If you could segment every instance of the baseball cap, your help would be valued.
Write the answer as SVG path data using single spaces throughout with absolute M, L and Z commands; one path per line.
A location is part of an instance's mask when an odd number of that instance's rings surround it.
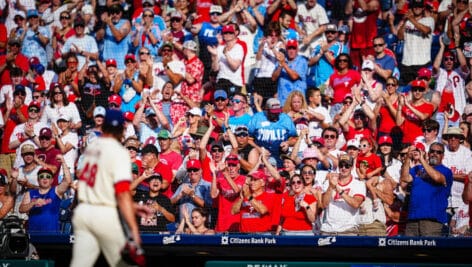
M 19 38 L 11 38 L 8 40 L 8 44 L 11 45 L 12 45 L 16 44 L 21 46 L 22 42 Z
M 156 113 L 152 107 L 147 107 L 149 108 L 146 108 L 145 112 L 145 116 L 147 117 L 149 116 L 156 115 Z
M 326 30 L 324 31 L 338 31 L 338 29 L 336 25 L 331 23 L 327 25 L 326 26 Z
M 282 111 L 281 105 L 279 100 L 276 98 L 269 98 L 266 102 L 266 109 L 271 113 L 281 113 Z
M 106 112 L 104 123 L 104 125 L 107 125 L 113 127 L 120 127 L 123 125 L 124 121 L 123 113 L 119 110 L 111 109 L 107 109 Z
M 347 148 L 353 147 L 357 149 L 359 149 L 360 144 L 358 139 L 355 138 L 353 139 L 348 140 L 346 147 Z
M 259 180 L 261 179 L 265 181 L 267 178 L 267 177 L 264 171 L 260 170 L 258 170 L 254 172 L 248 174 L 248 176 L 252 177 L 254 179 Z
M 165 129 L 163 129 L 159 131 L 157 138 L 160 139 L 172 139 L 173 137 L 171 133 L 167 130 Z
M 188 40 L 184 42 L 183 47 L 183 48 L 188 49 L 193 51 L 197 51 L 197 43 L 195 41 L 191 40 Z
M 222 29 L 222 33 L 234 33 L 235 31 L 234 26 L 232 25 L 224 25 Z
M 30 68 L 35 65 L 37 65 L 41 64 L 39 58 L 35 56 L 34 56 L 30 58 L 29 58 L 28 62 L 30 66 Z
M 102 106 L 96 106 L 94 109 L 93 113 L 93 117 L 100 116 L 105 117 L 106 115 L 106 109 Z
M 40 102 L 36 101 L 31 101 L 29 105 L 28 104 L 28 108 L 35 107 L 39 109 L 41 108 L 41 106 Z
M 95 12 L 93 12 L 93 8 L 92 5 L 88 4 L 87 4 L 83 6 L 81 10 L 83 12 L 81 13 L 85 15 L 89 14 L 87 15 L 91 15 Z
M 39 137 L 42 137 L 51 138 L 53 134 L 52 135 L 52 130 L 50 128 L 46 127 L 45 127 L 41 129 L 39 133 Z
M 15 86 L 14 95 L 15 95 L 22 92 L 23 93 L 25 94 L 26 92 L 26 90 L 24 86 L 20 84 L 19 84 Z
M 409 6 L 410 8 L 419 7 L 424 7 L 424 0 L 412 0 L 409 2 Z
M 63 121 L 69 122 L 71 119 L 71 117 L 67 114 L 63 113 L 65 114 L 61 114 L 56 121 L 56 122 Z
M 171 18 L 175 18 L 182 19 L 182 15 L 179 11 L 175 10 L 177 11 L 173 11 L 170 16 Z
M 133 121 L 134 117 L 134 113 L 133 113 L 129 111 L 125 112 L 123 113 L 125 114 L 123 114 L 126 121 Z
M 218 147 L 222 149 L 224 149 L 224 144 L 220 141 L 214 141 L 213 143 L 212 141 L 211 148 Z
M 160 180 L 162 183 L 163 179 L 160 173 L 154 172 L 150 177 L 145 180 L 148 182 L 149 182 L 154 179 Z
M 117 94 L 114 94 L 108 97 L 108 99 L 109 104 L 111 104 L 112 103 L 118 105 L 116 106 L 121 106 L 122 102 L 122 101 L 121 97 Z
M 132 136 L 130 137 L 128 137 L 125 141 L 123 145 L 127 148 L 128 147 L 132 147 L 136 149 L 137 150 L 139 150 L 140 144 L 139 140 L 136 137 Z
M 191 159 L 187 161 L 186 168 L 189 169 L 195 168 L 196 169 L 201 169 L 201 164 L 199 160 L 197 159 Z
M 228 97 L 226 91 L 225 91 L 221 89 L 217 90 L 214 93 L 214 99 L 221 98 L 227 99 Z
M 41 167 L 40 171 L 39 169 L 37 173 L 38 175 L 42 173 L 46 172 L 52 175 L 53 175 L 53 173 L 51 169 L 43 167 L 42 169 Z
M 315 136 L 314 135 L 311 139 L 312 143 L 317 143 L 321 145 L 322 146 L 326 145 L 325 144 L 325 142 L 324 138 Z
M 379 137 L 378 145 L 380 146 L 384 144 L 388 144 L 392 145 L 393 143 L 393 141 L 391 137 L 387 135 L 386 135 Z
M 416 140 L 413 142 L 413 146 L 418 149 L 424 151 L 426 150 L 426 147 L 424 143 L 420 141 Z
M 347 34 L 351 31 L 350 30 L 348 25 L 343 25 L 339 27 L 338 32 L 345 34 Z
M 364 70 L 365 69 L 374 70 L 374 62 L 371 60 L 364 60 L 362 64 L 362 68 L 360 69 Z
M 234 154 L 231 154 L 227 156 L 225 160 L 227 164 L 239 164 L 239 159 L 238 155 Z
M 173 50 L 174 47 L 172 43 L 170 42 L 166 42 L 161 46 L 160 50 L 161 50 L 166 47 L 167 47 Z
M 191 137 L 194 139 L 199 139 L 203 137 L 208 129 L 208 128 L 209 127 L 205 126 L 202 125 L 198 127 L 196 132 L 194 133 L 190 133 Z
M 248 128 L 246 126 L 242 125 L 237 127 L 236 128 L 234 132 L 235 135 L 238 136 L 242 134 L 248 134 Z
M 136 58 L 134 54 L 130 53 L 128 53 L 125 57 L 125 61 L 130 60 L 134 61 L 135 62 L 136 62 Z
M 7 173 L 5 169 L 1 168 L 0 171 L 0 186 L 3 186 L 8 185 Z
M 419 69 L 417 73 L 418 78 L 426 77 L 426 78 L 430 79 L 432 75 L 432 74 L 431 70 L 425 67 L 423 67 Z
M 341 162 L 347 163 L 350 166 L 354 165 L 353 164 L 353 159 L 350 155 L 346 154 L 344 154 L 339 157 L 339 164 L 341 164 Z
M 35 153 L 35 147 L 31 144 L 24 144 L 21 148 L 21 154 L 30 153 Z
M 313 148 L 308 148 L 304 150 L 302 156 L 302 161 L 307 160 L 305 159 L 310 159 L 314 158 L 318 159 L 318 155 L 317 151 Z
M 26 15 L 24 11 L 18 11 L 15 13 L 15 17 L 18 16 L 23 17 L 21 18 L 26 18 Z
M 218 13 L 222 14 L 223 10 L 221 6 L 219 5 L 211 5 L 209 13 Z
M 201 118 L 202 114 L 202 110 L 201 109 L 197 107 L 194 107 L 187 111 L 187 114 L 191 114 L 196 116 L 200 116 Z
M 420 80 L 416 79 L 412 81 L 411 80 L 410 84 L 412 88 L 417 87 L 422 87 L 420 88 L 426 89 L 426 82 L 424 80 Z
M 113 67 L 117 67 L 117 63 L 115 59 L 111 58 L 112 59 L 107 59 L 106 62 L 106 67 L 113 66 Z
M 298 41 L 293 39 L 291 39 L 286 42 L 286 46 L 287 48 L 291 47 L 298 48 Z
M 27 18 L 29 19 L 31 17 L 38 17 L 39 15 L 38 11 L 35 9 L 30 9 L 28 10 L 27 11 Z
M 280 159 L 284 160 L 286 159 L 292 161 L 296 166 L 296 164 L 295 160 L 291 157 L 290 156 L 289 154 L 284 154 L 286 153 L 280 155 Z
M 85 22 L 83 18 L 81 16 L 77 16 L 74 21 L 74 27 L 81 26 L 85 26 Z

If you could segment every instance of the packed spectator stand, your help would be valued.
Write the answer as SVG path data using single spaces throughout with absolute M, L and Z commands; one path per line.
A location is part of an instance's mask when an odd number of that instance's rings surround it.
M 166 1 L 141 0 L 127 1 L 45 0 L 37 1 L 9 0 L 0 5 L 0 123 L 2 139 L 0 159 L 0 220 L 12 214 L 21 218 L 28 232 L 66 234 L 73 233 L 72 217 L 75 204 L 76 180 L 93 178 L 94 171 L 81 163 L 83 152 L 100 136 L 105 114 L 109 108 L 123 111 L 126 126 L 122 142 L 131 155 L 133 180 L 131 187 L 136 202 L 153 208 L 154 216 L 137 218 L 142 234 L 185 234 L 208 235 L 235 233 L 299 236 L 390 236 L 461 237 L 470 236 L 469 203 L 472 199 L 472 75 L 472 5 L 463 0 L 425 1 L 332 0 Z

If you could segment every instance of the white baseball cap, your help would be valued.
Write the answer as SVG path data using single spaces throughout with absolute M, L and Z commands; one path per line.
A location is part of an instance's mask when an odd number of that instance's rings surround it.
M 106 113 L 106 109 L 102 106 L 96 106 L 93 112 L 93 117 L 100 116 L 105 117 Z

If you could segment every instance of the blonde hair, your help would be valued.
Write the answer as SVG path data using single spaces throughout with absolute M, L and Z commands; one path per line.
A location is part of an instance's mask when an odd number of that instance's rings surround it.
M 301 109 L 306 109 L 307 107 L 307 102 L 305 97 L 302 92 L 301 92 L 297 90 L 293 90 L 288 96 L 284 104 L 283 108 L 283 112 L 286 113 L 292 111 L 292 104 L 293 98 L 297 96 L 301 98 L 302 104 Z

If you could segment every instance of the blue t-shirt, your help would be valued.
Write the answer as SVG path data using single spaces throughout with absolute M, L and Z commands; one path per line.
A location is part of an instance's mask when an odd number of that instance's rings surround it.
M 275 122 L 272 122 L 267 119 L 265 112 L 258 112 L 253 116 L 248 125 L 249 134 L 254 137 L 256 144 L 270 151 L 272 157 L 276 158 L 278 167 L 282 167 L 283 162 L 280 158 L 280 144 L 285 141 L 289 140 L 289 137 L 293 137 L 297 136 L 297 132 L 294 124 L 291 118 L 286 114 L 282 112 L 279 116 L 279 120 Z
M 307 88 L 306 76 L 308 68 L 308 63 L 305 57 L 298 55 L 295 59 L 287 63 L 290 69 L 291 69 L 298 73 L 299 77 L 296 81 L 291 80 L 288 74 L 285 69 L 282 69 L 278 81 L 278 98 L 281 102 L 281 106 L 283 106 L 288 96 L 293 90 L 297 90 L 302 92 L 304 96 Z M 279 64 L 277 63 L 276 68 Z
M 239 126 L 247 126 L 252 117 L 252 116 L 246 113 L 243 115 L 238 117 L 234 116 L 230 116 L 229 120 L 228 118 L 228 123 L 230 127 L 234 134 L 235 129 Z
M 334 71 L 334 67 L 330 63 L 325 56 L 322 56 L 318 62 L 309 68 L 309 74 L 307 80 L 307 85 L 312 86 L 318 87 L 326 82 Z M 329 49 L 330 52 L 332 52 L 335 59 L 339 54 L 343 52 L 343 45 L 339 42 L 335 42 Z M 310 57 L 314 57 L 319 54 L 321 49 L 321 45 L 317 45 L 313 50 Z
M 56 187 L 52 187 L 46 194 L 40 194 L 38 189 L 29 190 L 31 202 L 32 200 L 41 198 L 46 200 L 49 203 L 40 207 L 33 207 L 28 214 L 29 218 L 28 228 L 28 232 L 59 232 L 60 228 L 59 219 L 59 215 L 60 205 L 62 200 L 59 198 L 55 192 Z

